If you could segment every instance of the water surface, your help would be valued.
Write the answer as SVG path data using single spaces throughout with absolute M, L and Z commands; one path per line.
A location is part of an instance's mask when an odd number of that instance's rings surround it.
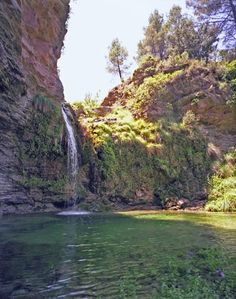
M 122 215 L 51 215 L 5 216 L 0 219 L 0 298 L 173 298 L 236 298 L 236 215 L 217 214 L 190 214 L 168 213 L 148 214 L 128 214 Z

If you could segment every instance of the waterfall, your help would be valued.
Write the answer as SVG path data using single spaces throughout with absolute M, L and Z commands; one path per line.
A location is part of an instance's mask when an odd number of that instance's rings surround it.
M 63 104 L 62 109 L 62 113 L 66 126 L 67 133 L 68 139 L 68 174 L 72 184 L 75 189 L 78 170 L 78 156 L 77 145 L 73 127 L 71 121 L 70 112 Z

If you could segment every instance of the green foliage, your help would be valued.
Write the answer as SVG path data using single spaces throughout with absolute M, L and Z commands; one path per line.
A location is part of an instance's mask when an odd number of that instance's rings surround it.
M 177 66 L 181 66 L 189 63 L 190 62 L 189 57 L 189 55 L 187 51 L 183 52 L 183 53 L 176 55 L 177 54 L 171 55 L 161 64 L 165 67 Z
M 95 109 L 99 107 L 99 94 L 96 94 L 93 98 L 92 94 L 88 93 L 85 97 L 83 101 L 80 101 L 72 103 L 72 109 L 74 109 L 75 110 L 77 114 L 81 115 L 82 114 L 88 117 L 91 117 L 95 115 Z
M 149 54 L 142 56 L 139 61 L 138 69 L 134 72 L 134 76 L 138 73 L 144 74 L 146 76 L 144 77 L 152 76 L 157 73 L 157 66 L 159 62 L 159 60 L 155 57 Z
M 236 60 L 233 60 L 233 61 L 226 65 L 225 70 L 224 78 L 226 81 L 230 86 L 233 92 L 232 98 L 227 103 L 235 109 L 236 109 Z
M 196 125 L 197 121 L 197 119 L 194 113 L 190 110 L 189 111 L 188 110 L 184 116 L 183 115 L 182 121 L 182 125 L 183 127 L 187 127 Z
M 203 140 L 188 126 L 187 129 L 177 124 L 161 121 L 155 123 L 142 119 L 135 119 L 130 110 L 120 107 L 115 107 L 107 116 L 95 121 L 83 121 L 83 125 L 86 126 L 86 130 L 94 146 L 98 159 L 98 165 L 103 180 L 102 185 L 103 191 L 110 190 L 110 192 L 128 198 L 132 198 L 137 190 L 143 188 L 157 194 L 163 203 L 168 196 L 190 197 L 190 191 L 188 186 L 182 186 L 185 184 L 186 170 L 188 173 L 189 180 L 193 186 L 197 176 L 199 180 L 197 184 L 207 184 L 206 177 L 209 170 L 209 162 L 206 163 L 206 146 Z
M 108 142 L 112 139 L 115 143 L 126 142 L 132 142 L 137 141 L 141 143 L 150 147 L 155 146 L 158 141 L 159 136 L 158 131 L 158 123 L 154 123 L 150 122 L 140 119 L 135 119 L 132 113 L 127 109 L 120 107 L 118 107 L 113 109 L 111 113 L 107 114 L 106 118 L 101 121 L 96 123 L 92 122 L 87 124 L 87 128 L 91 137 L 93 141 L 94 146 L 97 147 Z
M 171 9 L 166 20 L 159 13 L 156 9 L 149 18 L 149 24 L 144 30 L 144 39 L 138 43 L 138 60 L 141 60 L 143 56 L 150 54 L 161 60 L 165 60 L 171 56 L 181 55 L 186 52 L 191 59 L 204 59 L 207 63 L 212 53 L 216 50 L 216 44 L 218 41 L 219 29 L 218 27 L 207 22 L 199 24 L 187 15 L 182 13 L 181 7 L 174 5 Z
M 63 192 L 65 187 L 65 179 L 53 180 L 44 179 L 40 177 L 36 177 L 32 176 L 30 178 L 26 178 L 21 182 L 24 187 L 31 188 L 39 188 L 44 189 L 48 191 L 55 192 Z
M 101 173 L 102 175 L 102 179 L 106 179 L 111 178 L 115 175 L 116 171 L 119 171 L 116 156 L 114 151 L 113 144 L 110 142 L 104 144 L 99 147 L 98 152 L 98 156 L 100 164 Z
M 197 105 L 206 95 L 201 89 L 195 79 L 203 73 L 208 83 L 214 85 L 218 78 L 223 84 L 227 84 L 219 70 L 213 62 L 208 68 L 203 61 L 195 60 L 189 60 L 187 51 L 180 55 L 171 56 L 163 62 L 152 56 L 145 56 L 140 63 L 140 67 L 134 75 L 133 80 L 116 90 L 116 101 L 112 98 L 109 109 L 98 109 L 92 116 L 80 118 L 85 136 L 90 138 L 94 148 L 97 167 L 102 175 L 101 194 L 105 196 L 112 194 L 118 197 L 136 200 L 140 193 L 139 190 L 148 190 L 150 198 L 153 194 L 153 201 L 165 203 L 169 197 L 194 199 L 208 189 L 208 178 L 213 161 L 217 156 L 217 151 L 209 157 L 207 143 L 204 137 L 198 130 L 197 124 L 201 116 L 190 111 L 182 110 L 182 100 L 184 101 L 183 106 L 198 112 Z M 229 167 L 222 168 L 225 173 L 229 173 Z M 232 79 L 231 68 L 229 74 Z
M 226 65 L 225 72 L 225 78 L 227 82 L 229 82 L 234 92 L 236 92 L 236 60 L 233 60 L 233 61 Z
M 146 71 L 150 69 L 151 70 L 150 73 L 155 72 L 156 72 L 156 68 L 159 61 L 156 57 L 150 54 L 148 54 L 143 56 L 142 56 L 140 61 L 139 62 L 139 66 L 138 64 L 140 70 Z
M 209 183 L 210 187 L 209 193 L 208 202 L 205 208 L 210 211 L 218 211 L 216 212 L 222 211 L 229 212 L 236 211 L 236 150 L 225 155 L 224 162 L 220 166 L 215 175 L 212 176 Z
M 149 19 L 149 23 L 148 25 L 144 30 L 144 39 L 138 43 L 138 60 L 141 60 L 143 56 L 147 55 L 151 55 L 158 58 L 162 60 L 163 59 L 167 57 L 166 35 L 166 33 L 163 16 L 159 14 L 160 13 L 156 10 L 150 15 Z
M 24 150 L 27 155 L 34 158 L 47 157 L 51 157 L 51 158 L 62 155 L 61 140 L 62 133 L 63 127 L 63 121 L 62 123 L 60 108 L 54 104 L 51 100 L 46 97 L 40 95 L 33 98 L 33 102 L 34 110 L 32 116 L 31 124 L 28 128 L 27 134 L 32 138 L 27 142 Z
M 123 80 L 123 76 L 124 72 L 130 67 L 126 63 L 128 57 L 128 53 L 126 49 L 121 45 L 120 41 L 117 38 L 113 40 L 110 47 L 109 48 L 109 54 L 107 60 L 108 60 L 108 64 L 107 68 L 108 72 L 115 74 L 118 74 L 122 82 Z
M 45 114 L 49 114 L 52 113 L 56 116 L 58 117 L 60 114 L 60 108 L 57 106 L 49 99 L 45 96 L 41 95 L 37 95 L 33 98 L 32 103 L 32 104 L 35 110 L 39 111 Z
M 236 6 L 235 1 L 231 0 L 230 1 L 226 0 L 187 0 L 187 5 L 192 8 L 193 8 L 195 13 L 198 17 L 199 21 L 207 23 L 217 23 L 220 30 L 222 40 L 225 44 L 227 49 L 230 47 L 235 48 L 236 20 Z
M 168 74 L 160 73 L 152 77 L 149 77 L 144 80 L 143 84 L 140 85 L 137 90 L 135 95 L 134 96 L 136 103 L 135 108 L 138 109 L 142 108 L 146 103 L 157 100 L 165 100 L 165 95 L 164 90 L 163 90 L 166 84 L 182 73 L 181 69 L 180 71 L 176 71 L 172 73 L 166 73 Z

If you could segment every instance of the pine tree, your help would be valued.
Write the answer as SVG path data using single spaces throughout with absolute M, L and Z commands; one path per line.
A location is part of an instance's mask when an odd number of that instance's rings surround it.
M 164 20 L 163 16 L 159 14 L 160 13 L 156 10 L 150 15 L 149 19 L 149 23 L 148 25 L 144 30 L 144 39 L 138 43 L 138 58 L 139 60 L 142 56 L 150 54 L 162 60 L 166 58 L 167 58 L 166 47 L 166 40 L 164 24 Z
M 120 42 L 117 38 L 113 40 L 110 47 L 109 48 L 109 54 L 107 58 L 107 64 L 108 62 L 107 68 L 108 72 L 112 73 L 113 74 L 118 74 L 122 82 L 124 81 L 123 76 L 124 73 L 129 67 L 128 63 L 127 65 L 126 63 L 128 56 L 128 52 L 121 44 Z
M 173 6 L 172 10 L 171 8 L 167 21 L 168 33 L 167 41 L 168 39 L 168 51 L 170 55 L 180 55 L 185 52 L 188 53 L 189 59 L 203 59 L 207 62 L 209 61 L 211 54 L 215 52 L 217 46 L 219 31 L 218 26 L 207 23 L 209 22 L 204 22 L 199 24 L 195 22 L 192 18 L 182 13 L 182 9 L 178 6 Z
M 219 30 L 217 25 L 206 22 L 199 24 L 195 22 L 192 18 L 187 15 L 182 13 L 181 7 L 177 6 L 173 6 L 168 15 L 166 21 L 156 10 L 150 16 L 148 25 L 144 30 L 144 39 L 138 43 L 138 60 L 141 61 L 143 56 L 147 55 L 151 55 L 161 60 L 166 59 L 171 56 L 182 55 L 183 53 L 187 53 L 190 59 L 204 59 L 207 63 L 210 58 L 216 49 L 218 40 Z
M 221 30 L 224 35 L 224 43 L 229 47 L 235 47 L 236 43 L 236 0 L 187 0 L 188 7 L 192 7 L 195 13 L 201 21 L 204 20 L 211 24 L 216 24 Z

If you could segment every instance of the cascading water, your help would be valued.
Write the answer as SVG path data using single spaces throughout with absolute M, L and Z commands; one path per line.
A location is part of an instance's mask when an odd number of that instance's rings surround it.
M 68 138 L 68 175 L 70 179 L 73 188 L 75 190 L 78 171 L 78 154 L 77 145 L 76 141 L 73 127 L 71 122 L 71 118 L 69 116 L 70 112 L 63 104 L 61 109 L 63 117 L 66 125 L 67 134 Z

